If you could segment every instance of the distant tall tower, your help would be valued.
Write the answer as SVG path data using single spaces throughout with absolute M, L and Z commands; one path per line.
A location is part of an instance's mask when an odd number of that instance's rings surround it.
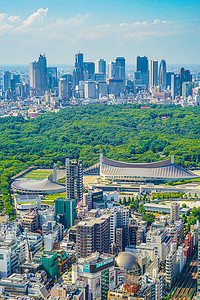
M 8 71 L 4 71 L 3 74 L 3 90 L 4 92 L 8 91 L 11 87 L 11 73 Z
M 144 73 L 147 74 L 148 72 L 148 58 L 146 56 L 140 57 L 142 56 L 137 56 L 137 60 L 136 69 L 138 73 L 140 71 L 143 75 Z
M 78 202 L 82 201 L 83 199 L 83 180 L 82 161 L 80 160 L 78 161 L 74 160 L 70 160 L 68 157 L 66 160 L 66 198 L 69 199 L 74 199 Z
M 101 73 L 106 74 L 106 61 L 104 59 L 100 59 L 96 61 L 95 66 L 95 73 Z
M 124 82 L 125 85 L 125 58 L 123 57 L 117 57 L 116 59 L 115 66 L 116 64 L 115 71 L 115 78 L 120 79 L 122 79 Z
M 182 68 L 179 68 L 180 84 L 180 95 L 182 95 L 182 83 L 185 82 L 192 82 L 192 75 L 191 75 L 189 70 L 185 70 L 182 66 Z
M 146 88 L 148 88 L 149 82 L 149 75 L 148 58 L 146 56 L 140 57 L 142 56 L 137 56 L 136 67 L 135 78 L 139 79 L 141 82 L 141 83 L 146 85 Z
M 172 74 L 171 77 L 171 95 L 173 100 L 174 100 L 176 96 L 180 96 L 181 94 L 181 83 L 180 76 L 178 75 Z
M 114 62 L 109 62 L 108 65 L 108 78 L 110 79 L 111 78 L 115 78 L 116 70 L 116 63 Z
M 159 73 L 159 86 L 160 86 L 164 89 L 166 88 L 167 82 L 167 77 L 166 66 L 166 62 L 165 60 L 161 60 L 160 64 Z
M 149 79 L 149 86 L 152 87 L 156 87 L 158 84 L 158 61 L 156 60 L 151 60 L 150 63 Z
M 30 63 L 30 87 L 32 87 L 36 92 L 38 96 L 43 96 L 47 90 L 48 89 L 47 76 L 47 63 L 45 55 L 40 55 L 38 60 L 39 61 Z
M 74 86 L 78 85 L 80 80 L 81 82 L 84 79 L 83 74 L 84 69 L 83 62 L 83 54 L 79 52 L 80 53 L 75 54 L 75 68 L 73 70 L 73 80 Z
M 95 63 L 93 62 L 85 62 L 83 63 L 84 71 L 84 80 L 92 79 L 91 78 L 92 76 L 95 72 Z

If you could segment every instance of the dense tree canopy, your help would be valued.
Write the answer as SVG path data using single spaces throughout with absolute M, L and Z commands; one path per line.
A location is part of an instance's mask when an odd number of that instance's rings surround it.
M 65 157 L 73 157 L 83 159 L 84 166 L 88 166 L 97 161 L 98 161 L 100 151 L 110 158 L 135 162 L 148 162 L 162 159 L 162 155 L 168 157 L 172 154 L 175 154 L 175 161 L 179 164 L 187 166 L 199 166 L 200 158 L 200 107 L 188 107 L 184 108 L 172 106 L 156 106 L 148 110 L 140 109 L 140 106 L 124 105 L 109 106 L 105 105 L 94 105 L 90 106 L 83 106 L 75 108 L 66 108 L 57 113 L 47 113 L 40 115 L 37 119 L 27 120 L 21 117 L 0 118 L 0 161 L 2 161 L 1 168 L 11 166 L 14 161 L 29 162 L 41 165 L 50 165 L 54 161 L 59 161 L 64 162 Z M 166 120 L 162 121 L 161 116 L 167 116 Z
M 0 167 L 1 183 L 0 190 L 6 184 L 12 175 L 30 165 L 33 164 L 43 167 L 51 167 L 53 162 L 58 162 L 59 165 L 64 164 L 65 158 L 78 158 L 83 160 L 84 167 L 90 166 L 99 160 L 99 153 L 102 153 L 109 158 L 131 162 L 148 162 L 155 161 L 167 158 L 174 154 L 176 163 L 186 167 L 200 166 L 200 107 L 189 107 L 183 108 L 176 106 L 153 106 L 149 109 L 141 109 L 139 105 L 97 105 L 83 106 L 63 109 L 57 113 L 52 112 L 41 114 L 36 119 L 28 120 L 22 117 L 14 117 L 0 118 Z M 166 120 L 162 120 L 162 116 L 167 116 Z

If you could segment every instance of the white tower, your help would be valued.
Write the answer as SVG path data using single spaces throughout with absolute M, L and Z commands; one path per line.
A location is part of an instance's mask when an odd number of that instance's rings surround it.
M 56 184 L 57 180 L 57 168 L 56 163 L 54 163 L 53 168 L 53 182 L 55 182 Z

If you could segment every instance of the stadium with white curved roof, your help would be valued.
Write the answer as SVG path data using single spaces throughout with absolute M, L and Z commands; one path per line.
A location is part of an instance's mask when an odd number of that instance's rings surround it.
M 123 181 L 176 181 L 181 179 L 185 180 L 198 178 L 198 176 L 190 171 L 186 170 L 179 166 L 174 163 L 174 155 L 169 159 L 156 162 L 148 163 L 128 163 L 114 160 L 106 158 L 100 153 L 100 162 L 92 166 L 84 171 L 84 175 L 95 175 L 93 174 L 100 175 L 104 180 Z
M 42 180 L 32 180 L 24 178 L 20 178 L 13 181 L 11 185 L 12 189 L 16 192 L 20 193 L 21 194 L 52 194 L 65 192 L 67 186 L 57 183 L 57 172 L 56 167 L 51 174 L 46 178 Z M 60 176 L 58 177 L 62 177 L 65 175 L 65 171 L 60 171 Z

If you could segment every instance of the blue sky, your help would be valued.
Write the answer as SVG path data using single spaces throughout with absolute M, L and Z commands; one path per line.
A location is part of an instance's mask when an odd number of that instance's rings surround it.
M 187 64 L 200 63 L 199 55 L 200 43 L 200 0 L 193 0 L 164 0 L 114 0 L 91 0 L 87 1 L 75 0 L 43 1 L 35 0 L 0 0 L 0 39 L 1 43 L 0 52 L 0 64 L 27 64 L 38 57 L 39 53 L 46 53 L 49 64 L 69 64 L 74 62 L 74 52 L 82 51 L 87 61 L 103 58 L 110 62 L 117 56 L 124 56 L 128 63 L 135 63 L 136 56 L 145 54 L 151 59 L 166 59 L 168 63 Z

